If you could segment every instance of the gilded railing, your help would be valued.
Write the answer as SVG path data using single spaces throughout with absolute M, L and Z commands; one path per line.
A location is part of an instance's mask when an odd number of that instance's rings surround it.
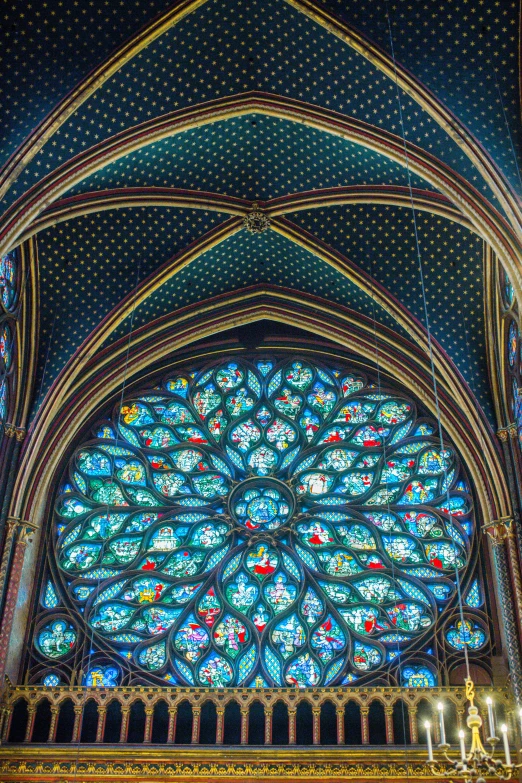
M 416 744 L 425 742 L 423 723 L 435 715 L 437 702 L 443 702 L 450 731 L 462 728 L 465 709 L 465 690 L 459 687 L 415 688 L 380 687 L 372 688 L 263 689 L 247 688 L 219 689 L 137 686 L 131 687 L 103 687 L 20 685 L 7 684 L 0 699 L 0 735 L 2 743 L 57 742 L 125 743 L 130 742 L 181 744 L 236 744 L 295 745 L 308 725 L 312 744 L 362 745 L 383 744 L 374 738 L 385 736 L 385 744 Z M 499 711 L 516 732 L 511 695 L 506 688 L 477 687 L 477 705 L 485 713 L 487 696 L 492 695 Z M 278 729 L 274 735 L 274 710 Z M 437 741 L 437 722 L 432 720 Z

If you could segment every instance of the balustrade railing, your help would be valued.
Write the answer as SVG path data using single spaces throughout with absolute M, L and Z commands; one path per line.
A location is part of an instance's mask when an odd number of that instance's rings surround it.
M 99 687 L 61 686 L 51 688 L 31 685 L 15 686 L 7 684 L 0 699 L 0 735 L 2 743 L 77 743 L 209 745 L 336 745 L 340 746 L 417 744 L 425 742 L 424 722 L 429 719 L 436 731 L 436 705 L 440 701 L 444 702 L 448 741 L 458 743 L 458 730 L 462 727 L 466 702 L 463 688 L 402 688 L 246 689 L 210 689 L 163 687 Z M 498 715 L 516 731 L 513 714 L 514 707 L 508 689 L 477 688 L 478 708 L 487 714 L 486 697 L 493 695 Z

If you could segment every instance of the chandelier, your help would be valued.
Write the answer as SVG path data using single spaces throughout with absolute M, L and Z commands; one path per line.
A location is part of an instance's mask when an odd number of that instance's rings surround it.
M 437 705 L 439 718 L 440 742 L 438 746 L 446 762 L 442 767 L 440 762 L 434 758 L 430 721 L 425 721 L 428 755 L 427 764 L 434 775 L 441 778 L 451 775 L 469 783 L 486 783 L 486 779 L 495 777 L 501 780 L 510 780 L 513 776 L 514 771 L 520 768 L 522 764 L 513 764 L 511 760 L 507 724 L 500 725 L 503 743 L 504 761 L 495 756 L 495 747 L 500 740 L 496 735 L 496 723 L 492 699 L 487 697 L 488 719 L 488 733 L 487 742 L 491 747 L 489 754 L 480 740 L 480 730 L 483 723 L 477 707 L 474 705 L 475 687 L 472 678 L 465 679 L 466 698 L 469 703 L 466 723 L 471 731 L 471 741 L 469 752 L 466 748 L 466 735 L 463 729 L 459 730 L 460 759 L 449 756 L 450 745 L 447 741 L 444 718 L 444 706 L 441 702 Z M 520 715 L 522 721 L 522 709 Z

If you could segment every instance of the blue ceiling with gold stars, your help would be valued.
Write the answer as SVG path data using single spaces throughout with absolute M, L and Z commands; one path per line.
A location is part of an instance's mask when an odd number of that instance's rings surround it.
M 228 217 L 220 213 L 192 210 L 141 207 L 132 209 L 111 210 L 82 217 L 62 223 L 41 233 L 38 240 L 41 282 L 40 293 L 40 351 L 37 376 L 37 399 L 41 400 L 45 391 L 74 352 L 112 308 L 152 272 L 195 240 Z
M 109 165 L 68 191 L 67 195 L 119 187 L 156 186 L 208 191 L 254 200 L 266 200 L 301 191 L 360 184 L 406 184 L 406 173 L 404 167 L 373 151 L 344 139 L 308 127 L 304 133 L 301 124 L 276 117 L 251 114 L 188 131 L 148 146 Z M 412 187 L 434 190 L 424 179 L 412 176 Z
M 0 86 L 0 104 L 3 114 L 0 141 L 3 162 L 70 90 L 117 47 L 170 5 L 172 0 L 76 0 L 70 3 L 63 0 L 34 0 L 28 2 L 17 0 L 7 0 L 2 12 L 3 76 Z
M 366 34 L 389 54 L 394 50 L 395 57 L 435 94 L 469 129 L 490 153 L 514 188 L 522 192 L 520 169 L 522 162 L 522 135 L 519 74 L 520 0 L 425 0 L 421 3 L 415 0 L 349 0 L 324 0 L 323 5 Z
M 8 196 L 8 202 L 40 179 L 50 169 L 116 133 L 170 112 L 221 97 L 257 90 L 297 99 L 354 117 L 405 138 L 433 154 L 467 179 L 493 201 L 489 188 L 462 151 L 443 129 L 404 92 L 399 90 L 400 106 L 395 82 L 383 74 L 364 57 L 319 25 L 281 0 L 209 0 L 162 35 L 126 64 L 113 76 L 54 134 L 52 142 L 45 145 Z M 225 138 L 229 129 L 224 124 L 209 131 L 216 139 Z M 303 143 L 313 144 L 313 132 L 301 129 Z M 405 170 L 402 174 L 402 184 L 408 183 Z
M 500 209 L 488 183 L 452 136 L 375 64 L 301 10 L 293 0 L 207 0 L 136 53 L 91 94 L 51 135 L 9 188 L 1 205 L 4 210 L 50 173 L 83 152 L 145 122 L 182 109 L 196 110 L 205 102 L 253 91 L 303 102 L 387 132 L 414 144 L 470 183 L 495 209 Z M 254 112 L 193 127 L 128 154 L 86 177 L 65 193 L 69 197 L 110 189 L 173 188 L 264 201 L 309 191 L 350 186 L 405 187 L 438 192 L 429 181 L 409 174 L 404 164 L 347 139 L 287 118 Z M 358 30 L 407 69 L 451 111 L 492 158 L 514 190 L 522 192 L 519 155 L 522 130 L 518 76 L 519 8 L 515 0 L 422 0 L 309 0 L 309 6 L 330 13 Z M 175 207 L 124 207 L 69 219 L 37 234 L 40 280 L 40 334 L 35 411 L 50 385 L 78 347 L 135 286 L 171 258 L 230 216 L 223 213 Z M 121 45 L 175 5 L 171 0 L 47 0 L 41 3 L 7 2 L 2 26 L 6 67 L 0 94 L 4 115 L 0 145 L 0 162 L 5 161 L 60 101 Z M 133 328 L 210 297 L 262 282 L 316 295 L 345 306 L 405 336 L 396 321 L 371 298 L 317 256 L 271 230 L 254 237 L 243 230 L 203 254 L 156 291 L 133 313 Z M 483 240 L 468 229 L 434 213 L 416 212 L 431 331 L 476 394 L 487 415 L 492 416 L 484 336 Z M 291 222 L 359 266 L 424 324 L 425 320 L 412 211 L 396 205 L 366 204 L 343 206 L 321 206 L 286 215 Z M 129 319 L 107 338 L 106 345 L 129 332 Z
M 489 395 L 483 317 L 483 241 L 467 228 L 434 214 L 416 211 L 416 225 L 423 271 L 424 293 L 419 270 L 419 262 L 411 210 L 396 206 L 359 205 L 323 208 L 289 214 L 290 220 L 322 240 L 355 262 L 405 306 L 421 323 L 425 324 L 424 295 L 432 334 L 452 358 L 485 407 L 488 403 Z

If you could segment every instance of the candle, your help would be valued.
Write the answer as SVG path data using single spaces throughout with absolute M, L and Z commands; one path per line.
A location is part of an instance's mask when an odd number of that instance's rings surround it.
M 429 762 L 433 761 L 433 751 L 431 735 L 431 726 L 429 721 L 425 721 L 424 725 L 426 730 L 427 736 L 428 759 Z
M 519 715 L 521 727 L 521 736 L 522 734 L 522 708 L 520 708 L 519 711 Z
M 489 739 L 495 738 L 495 723 L 493 707 L 492 699 L 488 696 L 486 700 L 487 704 L 488 713 L 489 735 Z
M 446 740 L 444 720 L 443 709 L 443 705 L 440 701 L 437 705 L 437 708 L 439 712 L 440 739 L 440 745 L 446 745 Z
M 511 767 L 511 761 L 510 754 L 508 737 L 507 732 L 507 725 L 502 723 L 501 730 L 503 737 L 504 749 L 506 760 L 506 765 Z
M 463 730 L 461 729 L 459 732 L 460 749 L 462 762 L 466 762 L 466 753 L 464 739 L 465 735 Z

